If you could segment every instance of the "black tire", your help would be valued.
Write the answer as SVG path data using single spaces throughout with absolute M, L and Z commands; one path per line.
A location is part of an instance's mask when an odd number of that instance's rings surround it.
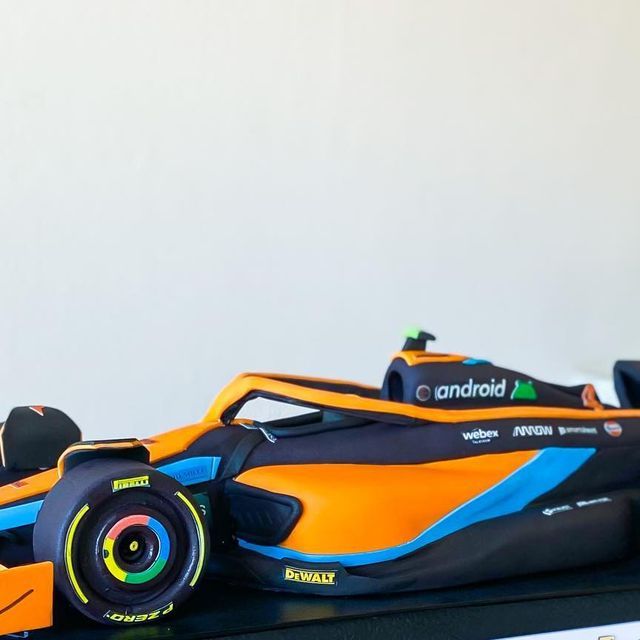
M 173 479 L 142 463 L 120 459 L 91 460 L 72 469 L 61 478 L 47 495 L 34 527 L 33 544 L 35 561 L 53 561 L 56 587 L 76 609 L 91 619 L 108 624 L 132 625 L 164 618 L 189 597 L 205 569 L 209 543 L 208 532 L 199 508 L 188 490 Z

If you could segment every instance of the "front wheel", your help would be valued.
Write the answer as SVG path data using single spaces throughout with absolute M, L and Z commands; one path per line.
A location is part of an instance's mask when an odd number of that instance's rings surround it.
M 66 473 L 47 495 L 34 527 L 33 542 L 35 560 L 53 562 L 56 587 L 84 615 L 102 623 L 129 625 L 161 619 L 180 605 L 192 592 L 204 570 L 209 542 L 208 533 L 200 510 L 187 489 L 173 479 L 142 463 L 120 459 L 104 459 L 85 462 Z

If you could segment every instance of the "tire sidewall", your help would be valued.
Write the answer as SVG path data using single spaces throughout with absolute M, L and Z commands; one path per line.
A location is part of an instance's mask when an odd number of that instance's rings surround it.
M 34 554 L 36 561 L 48 560 L 54 562 L 54 574 L 56 586 L 73 606 L 90 618 L 105 623 L 132 625 L 160 619 L 172 612 L 189 597 L 203 573 L 208 549 L 208 533 L 199 508 L 188 490 L 173 479 L 142 463 L 119 459 L 103 459 L 86 462 L 70 470 L 51 490 L 45 499 L 35 525 L 33 534 Z M 148 497 L 157 505 L 162 503 L 167 511 L 163 515 L 176 527 L 175 535 L 181 539 L 174 562 L 179 568 L 164 589 L 155 586 L 155 594 L 149 600 L 143 589 L 137 588 L 135 598 L 124 605 L 121 597 L 114 601 L 109 599 L 110 588 L 107 581 L 95 571 L 98 540 L 89 536 L 98 529 L 99 520 L 108 516 L 111 504 L 117 503 L 122 510 L 131 497 L 130 509 L 136 512 Z M 114 489 L 114 481 L 127 480 L 146 477 L 146 485 Z

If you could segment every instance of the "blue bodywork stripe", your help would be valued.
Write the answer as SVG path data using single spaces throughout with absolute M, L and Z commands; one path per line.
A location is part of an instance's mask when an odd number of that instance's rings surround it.
M 595 452 L 595 448 L 549 448 L 541 451 L 532 459 L 496 485 L 454 510 L 409 542 L 385 549 L 367 552 L 343 554 L 315 554 L 303 553 L 277 546 L 263 546 L 239 540 L 240 547 L 277 559 L 290 559 L 321 563 L 339 563 L 345 566 L 355 566 L 398 559 L 444 537 L 478 522 L 518 512 L 535 499 L 557 486 L 582 466 Z
M 216 456 L 203 456 L 199 457 L 193 457 L 156 467 L 157 470 L 173 478 L 185 486 L 197 484 L 215 479 L 221 458 Z
M 189 458 L 172 463 L 156 467 L 157 470 L 175 479 L 183 485 L 188 486 L 212 480 L 216 477 L 221 458 L 216 456 L 202 456 Z M 38 500 L 28 503 L 7 507 L 0 509 L 0 531 L 8 530 L 22 526 L 34 524 L 44 500 Z
M 37 516 L 43 504 L 43 500 L 38 500 L 33 502 L 7 507 L 0 510 L 0 530 L 7 530 L 35 523 Z

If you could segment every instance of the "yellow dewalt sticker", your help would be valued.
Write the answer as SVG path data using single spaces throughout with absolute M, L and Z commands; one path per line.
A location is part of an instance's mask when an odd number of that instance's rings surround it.
M 149 476 L 147 475 L 142 476 L 120 479 L 116 479 L 112 481 L 112 491 L 114 492 L 126 489 L 142 487 L 150 487 Z
M 301 583 L 323 585 L 330 586 L 338 584 L 336 581 L 337 571 L 323 571 L 302 569 L 286 566 L 284 570 L 284 580 Z

